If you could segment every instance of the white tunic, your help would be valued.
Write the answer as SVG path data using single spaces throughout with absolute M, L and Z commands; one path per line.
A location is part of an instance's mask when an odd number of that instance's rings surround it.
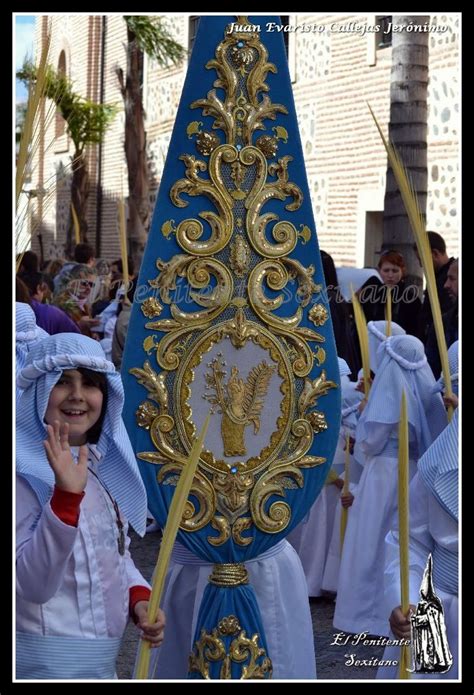
M 358 484 L 357 494 L 350 509 L 340 567 L 334 624 L 337 629 L 352 633 L 366 632 L 375 635 L 388 635 L 389 629 L 387 615 L 382 608 L 383 581 L 385 546 L 384 539 L 391 526 L 397 507 L 398 468 L 396 429 L 389 425 L 379 425 L 373 429 L 371 441 L 361 442 L 360 447 L 366 456 L 364 468 Z M 415 464 L 410 460 L 410 477 L 414 474 Z
M 328 543 L 328 519 L 331 513 L 328 508 L 332 509 L 336 505 L 332 504 L 335 492 L 340 492 L 332 485 L 324 485 L 309 511 L 302 521 L 288 534 L 287 538 L 298 554 L 303 567 L 307 583 L 309 597 L 320 597 Z

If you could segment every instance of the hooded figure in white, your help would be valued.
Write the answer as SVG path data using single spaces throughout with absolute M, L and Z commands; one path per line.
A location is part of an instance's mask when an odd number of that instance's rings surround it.
M 387 338 L 388 322 L 383 320 L 377 321 L 368 321 L 367 326 L 370 371 L 376 374 L 379 365 L 378 362 L 379 359 L 378 352 L 380 346 Z M 364 454 L 360 452 L 360 443 L 357 439 L 354 448 L 354 458 L 360 469 L 364 464 Z M 405 330 L 396 323 L 391 322 L 391 335 L 393 336 L 406 334 Z M 358 376 L 359 379 L 363 378 L 363 372 L 361 371 Z
M 350 510 L 341 562 L 334 626 L 347 632 L 388 635 L 388 623 L 382 605 L 384 554 L 384 538 L 390 527 L 397 507 L 398 463 L 398 430 L 402 392 L 406 394 L 409 432 L 410 478 L 414 475 L 417 461 L 447 424 L 446 412 L 440 395 L 433 392 L 435 380 L 425 356 L 423 344 L 414 336 L 402 335 L 388 338 L 380 344 L 377 372 L 369 394 L 368 402 L 358 422 L 356 436 L 361 453 L 365 456 L 364 469 L 358 484 L 357 495 Z

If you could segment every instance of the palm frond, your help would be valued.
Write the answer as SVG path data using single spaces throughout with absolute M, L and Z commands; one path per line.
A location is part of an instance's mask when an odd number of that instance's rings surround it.
M 446 341 L 434 270 L 432 255 L 424 219 L 420 212 L 417 198 L 408 173 L 394 145 L 386 139 L 370 105 L 367 105 L 374 120 L 386 150 L 389 162 L 399 189 L 409 220 L 412 229 L 425 276 L 427 285 L 428 294 L 432 311 L 433 321 L 447 394 L 452 394 Z
M 180 65 L 186 54 L 185 48 L 175 41 L 165 24 L 162 17 L 142 16 L 126 16 L 124 17 L 128 30 L 133 34 L 138 47 L 150 57 L 156 60 L 161 68 L 166 68 L 170 61 L 175 65 Z
M 263 362 L 252 368 L 248 375 L 245 385 L 244 399 L 243 404 L 243 409 L 248 419 L 258 418 L 260 414 L 268 388 L 269 382 L 275 368 Z
M 15 185 L 16 207 L 24 184 L 27 172 L 27 164 L 30 157 L 30 148 L 33 137 L 34 129 L 40 103 L 44 95 L 46 83 L 47 69 L 47 61 L 51 38 L 49 33 L 44 41 L 39 64 L 36 73 L 36 79 L 29 82 L 28 97 L 25 120 L 18 153 Z
M 366 397 L 368 396 L 370 385 L 370 363 L 368 339 L 368 333 L 365 315 L 360 305 L 358 298 L 353 290 L 351 285 L 352 302 L 354 313 L 354 317 L 359 340 L 363 370 L 364 384 L 364 392 Z

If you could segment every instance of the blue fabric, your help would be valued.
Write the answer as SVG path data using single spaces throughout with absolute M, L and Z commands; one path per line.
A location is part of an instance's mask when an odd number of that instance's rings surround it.
M 198 153 L 187 128 L 190 122 L 198 122 L 202 131 L 214 133 L 225 143 L 225 132 L 217 126 L 215 117 L 202 108 L 191 108 L 192 104 L 208 95 L 214 88 L 216 98 L 224 100 L 224 91 L 212 63 L 218 46 L 225 36 L 226 28 L 237 17 L 207 16 L 201 18 L 166 160 L 132 310 L 122 365 L 122 373 L 126 395 L 124 418 L 136 454 L 153 451 L 149 429 L 137 427 L 136 412 L 147 397 L 147 392 L 131 372 L 130 368 L 142 368 L 147 359 L 155 372 L 161 372 L 150 347 L 147 355 L 143 342 L 153 336 L 156 345 L 167 333 L 145 327 L 150 320 L 141 310 L 141 302 L 157 294 L 151 283 L 157 278 L 157 261 L 166 262 L 183 251 L 174 234 L 162 235 L 163 223 L 172 220 L 176 227 L 184 219 L 195 218 L 203 220 L 204 230 L 200 242 L 209 238 L 209 225 L 205 218 L 198 218 L 201 212 L 214 209 L 212 203 L 203 195 L 181 195 L 187 206 L 184 212 L 173 203 L 170 192 L 174 184 L 186 175 L 182 157 L 186 154 L 206 163 L 207 169 L 199 172 L 200 179 L 208 179 L 209 158 Z M 315 330 L 324 337 L 325 360 L 321 367 L 316 359 L 307 379 L 315 380 L 324 368 L 328 379 L 339 385 L 339 369 L 312 210 L 282 33 L 265 31 L 266 22 L 279 22 L 279 17 L 248 17 L 262 28 L 259 37 L 268 52 L 268 62 L 277 65 L 277 72 L 269 71 L 264 80 L 269 89 L 259 88 L 258 101 L 261 106 L 268 96 L 274 104 L 283 104 L 288 113 L 276 112 L 272 121 L 263 114 L 261 127 L 252 136 L 253 147 L 260 135 L 271 135 L 280 127 L 285 129 L 290 137 L 278 140 L 278 153 L 269 164 L 288 156 L 288 181 L 299 186 L 303 197 L 301 207 L 291 211 L 292 197 L 284 199 L 269 196 L 260 212 L 262 216 L 269 214 L 291 222 L 298 231 L 307 226 L 311 231 L 311 238 L 299 240 L 289 257 L 306 268 L 311 265 L 315 268 L 313 280 L 322 290 L 314 292 L 310 303 L 303 306 L 297 282 L 290 276 L 284 293 L 266 286 L 265 295 L 271 299 L 281 296 L 281 305 L 274 311 L 279 317 L 290 316 L 302 308 L 302 318 L 299 328 Z M 334 455 L 340 426 L 340 387 L 317 399 L 316 409 L 325 415 L 328 428 L 318 433 L 308 454 L 325 457 L 324 465 L 298 468 L 305 482 L 302 488 L 289 478 L 278 495 L 277 488 L 264 509 L 268 513 L 271 504 L 285 502 L 291 509 L 291 520 L 285 529 L 276 533 L 261 532 L 254 524 L 242 534 L 254 542 L 241 546 L 231 537 L 222 545 L 215 547 L 208 541 L 219 534 L 210 522 L 198 531 L 190 533 L 179 531 L 177 540 L 205 561 L 215 563 L 244 562 L 261 554 L 284 538 L 303 518 L 322 488 Z M 220 619 L 230 611 L 236 615 L 247 635 L 259 634 L 259 645 L 266 645 L 261 619 L 252 589 L 249 585 L 225 590 L 209 584 L 205 592 L 198 620 L 195 640 L 202 629 L 213 630 Z M 158 465 L 139 459 L 139 466 L 148 494 L 148 507 L 160 525 L 164 527 L 175 486 L 157 483 Z M 199 310 L 206 302 L 196 303 L 188 292 L 185 278 L 179 278 L 170 293 L 179 308 L 187 312 Z M 324 324 L 315 326 L 308 318 L 309 310 L 316 304 L 322 305 L 328 317 Z M 183 417 L 174 396 L 167 406 L 177 424 Z M 158 320 L 173 319 L 169 305 L 161 295 L 160 303 L 164 305 Z M 227 248 L 215 256 L 228 267 Z M 256 323 L 261 321 L 249 306 L 245 315 Z M 218 678 L 220 665 L 211 664 L 211 678 Z M 242 297 L 244 291 L 234 281 L 234 296 Z M 294 393 L 295 404 L 303 387 L 303 379 L 298 379 L 300 389 Z M 266 232 L 267 239 L 275 243 L 271 236 L 273 224 L 269 223 Z M 196 421 L 210 408 L 204 402 L 202 412 L 197 414 Z M 198 510 L 201 502 L 192 495 L 191 501 Z M 265 259 L 256 251 L 253 264 Z M 230 317 L 219 316 L 213 326 Z M 310 341 L 311 350 L 316 351 L 318 343 Z M 299 416 L 294 406 L 291 421 Z M 274 183 L 277 177 L 269 175 L 268 180 Z
M 124 397 L 121 378 L 112 363 L 108 362 L 98 342 L 85 336 L 71 333 L 65 333 L 46 337 L 33 347 L 28 354 L 24 367 L 18 374 L 17 383 L 24 390 L 17 405 L 16 458 L 16 469 L 29 483 L 35 491 L 41 504 L 46 504 L 52 494 L 54 483 L 54 474 L 47 460 L 43 444 L 47 434 L 44 418 L 51 391 L 64 370 L 82 367 L 105 373 L 108 387 L 106 413 L 97 447 L 101 456 L 100 475 L 106 486 L 117 501 L 122 512 L 138 533 L 143 535 L 146 527 L 146 494 L 126 430 L 121 417 Z
M 45 635 L 16 632 L 16 677 L 21 680 L 62 679 L 68 680 L 75 679 L 113 679 L 115 674 L 115 665 L 121 645 L 121 638 L 98 638 L 92 639 Z

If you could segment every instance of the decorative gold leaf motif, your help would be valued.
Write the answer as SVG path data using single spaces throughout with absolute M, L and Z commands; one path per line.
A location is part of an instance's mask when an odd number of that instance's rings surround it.
M 301 230 L 298 234 L 298 238 L 301 238 L 304 245 L 308 242 L 311 237 L 311 232 L 310 228 L 306 225 L 300 224 Z
M 306 416 L 311 425 L 314 432 L 318 433 L 327 429 L 328 427 L 325 417 L 324 413 L 317 411 L 313 411 Z
M 143 342 L 143 348 L 148 355 L 157 347 L 157 344 L 155 344 L 155 336 L 148 336 Z
M 149 429 L 153 421 L 159 414 L 159 410 L 149 401 L 145 401 L 141 403 L 136 412 L 137 425 L 146 429 Z
M 216 547 L 222 545 L 230 538 L 231 532 L 230 526 L 229 522 L 225 516 L 214 516 L 211 521 L 211 526 L 215 529 L 219 531 L 219 536 L 208 536 L 207 540 L 209 544 Z
M 248 499 L 250 491 L 254 483 L 254 477 L 251 473 L 243 472 L 230 472 L 224 473 L 218 473 L 213 476 L 213 485 L 217 495 L 217 507 L 229 520 L 231 524 L 243 513 L 248 512 Z
M 161 227 L 161 231 L 163 235 L 165 238 L 169 238 L 170 234 L 176 232 L 175 221 L 171 219 L 164 222 Z
M 267 61 L 268 53 L 257 32 L 235 32 L 226 35 L 223 41 L 217 46 L 214 59 L 208 61 L 206 68 L 216 70 L 218 78 L 214 83 L 214 87 L 223 89 L 225 94 L 224 102 L 220 100 L 215 89 L 208 92 L 206 99 L 199 99 L 191 104 L 191 108 L 201 108 L 204 116 L 214 116 L 213 129 L 221 129 L 226 133 L 227 142 L 234 143 L 236 139 L 238 124 L 242 123 L 242 134 L 245 145 L 250 145 L 252 135 L 255 130 L 265 128 L 263 121 L 268 118 L 274 120 L 278 112 L 287 113 L 286 107 L 280 104 L 272 104 L 266 93 L 259 100 L 260 92 L 268 92 L 269 88 L 265 81 L 268 72 L 276 73 L 276 67 Z M 237 94 L 239 76 L 246 77 L 245 90 L 246 96 Z M 229 62 L 228 55 L 237 68 L 237 72 Z M 252 69 L 248 72 L 244 69 L 252 64 Z
M 288 133 L 287 131 L 284 127 L 280 126 L 276 126 L 278 127 L 273 127 L 272 130 L 275 134 L 276 139 L 280 139 L 285 143 L 289 142 L 288 141 Z
M 253 541 L 253 537 L 249 536 L 245 537 L 241 535 L 243 531 L 250 529 L 253 525 L 253 520 L 249 517 L 241 517 L 236 520 L 232 526 L 232 536 L 235 543 L 242 546 L 247 546 Z
M 241 629 L 238 619 L 233 614 L 220 619 L 217 627 L 208 633 L 202 628 L 199 640 L 196 641 L 189 659 L 189 671 L 199 673 L 203 679 L 210 680 L 210 664 L 222 662 L 219 674 L 219 680 L 227 680 L 232 678 L 232 664 L 247 664 L 242 666 L 241 675 L 241 680 L 271 678 L 272 672 L 272 664 L 264 649 L 260 647 L 258 634 L 254 634 L 251 638 L 247 637 L 245 631 Z M 228 652 L 223 638 L 227 638 L 236 636 L 230 643 Z
M 248 273 L 250 262 L 250 248 L 242 235 L 236 235 L 230 247 L 230 256 L 229 260 L 230 266 L 237 278 L 242 278 Z
M 148 392 L 148 397 L 158 403 L 163 410 L 167 410 L 168 404 L 168 395 L 165 382 L 166 375 L 164 372 L 157 374 L 152 368 L 149 361 L 144 362 L 143 369 L 137 368 L 133 368 L 129 370 L 132 375 L 136 376 L 138 383 L 146 388 Z
M 304 387 L 298 402 L 298 410 L 301 417 L 308 409 L 317 405 L 317 399 L 325 394 L 332 388 L 338 388 L 336 383 L 327 379 L 325 370 L 323 369 L 320 376 L 316 380 L 305 379 Z
M 193 121 L 188 124 L 186 131 L 187 134 L 189 139 L 192 139 L 193 135 L 197 134 L 195 133 L 200 133 L 200 128 L 203 124 L 203 122 L 199 121 Z
M 318 346 L 317 350 L 313 353 L 315 358 L 317 362 L 317 365 L 320 366 L 325 362 L 326 357 L 326 353 L 324 349 L 322 347 Z
M 156 265 L 160 272 L 157 278 L 148 281 L 153 288 L 158 289 L 163 303 L 171 305 L 170 310 L 172 318 L 150 323 L 145 326 L 151 330 L 168 332 L 190 325 L 201 326 L 216 318 L 227 306 L 232 296 L 233 290 L 233 284 L 232 275 L 223 263 L 211 258 L 196 259 L 185 254 L 176 254 L 167 263 L 158 258 Z M 189 296 L 198 305 L 205 307 L 205 311 L 183 312 L 172 300 L 170 293 L 177 289 L 177 278 L 185 277 L 190 287 L 200 290 L 207 289 L 211 281 L 211 275 L 215 280 L 215 285 L 210 292 L 200 293 L 190 291 Z
M 191 155 L 181 155 L 180 159 L 185 162 L 186 170 L 186 178 L 178 180 L 173 186 L 170 192 L 171 201 L 178 207 L 185 207 L 189 204 L 180 198 L 183 193 L 193 196 L 205 195 L 213 202 L 219 213 L 208 211 L 202 212 L 198 215 L 207 222 L 211 229 L 211 237 L 205 241 L 198 241 L 203 233 L 203 225 L 199 220 L 191 218 L 180 222 L 176 231 L 176 240 L 183 250 L 194 255 L 211 255 L 223 250 L 232 236 L 233 222 L 233 200 L 224 183 L 221 170 L 223 162 L 230 163 L 237 158 L 238 152 L 235 147 L 228 145 L 221 145 L 211 152 L 209 164 L 209 179 L 201 179 L 197 173 L 207 171 L 207 164 Z

